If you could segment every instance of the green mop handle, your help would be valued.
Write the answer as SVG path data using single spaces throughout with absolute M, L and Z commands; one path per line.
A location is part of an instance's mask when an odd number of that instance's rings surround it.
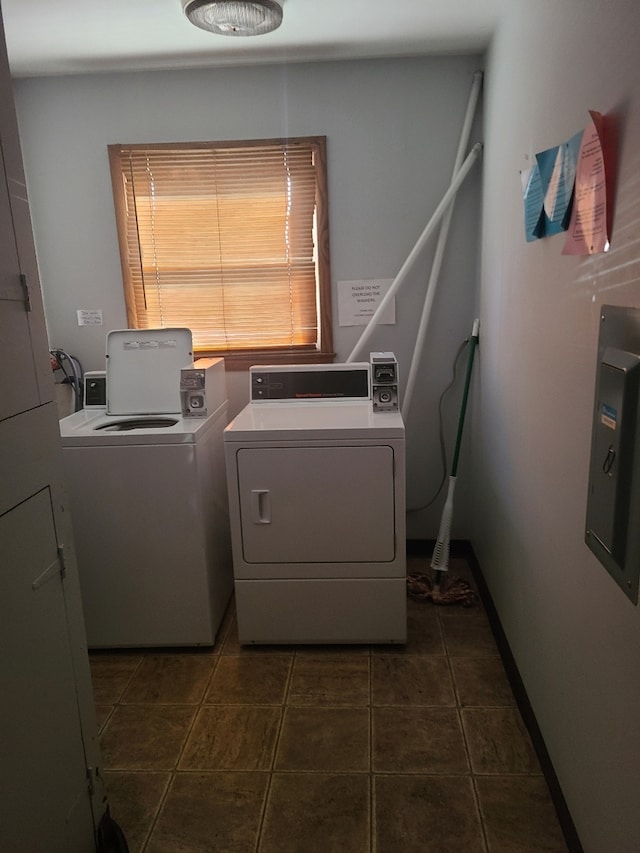
M 470 348 L 468 358 L 467 368 L 461 406 L 455 447 L 451 470 L 451 476 L 456 477 L 466 410 L 472 370 L 475 350 L 477 346 L 479 338 L 479 318 L 474 321 L 470 342 Z

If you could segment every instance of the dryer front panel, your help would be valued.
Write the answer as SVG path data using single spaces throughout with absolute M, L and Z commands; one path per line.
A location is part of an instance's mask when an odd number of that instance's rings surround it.
M 237 467 L 243 559 L 247 564 L 334 564 L 337 571 L 340 564 L 392 562 L 396 556 L 394 485 L 394 448 L 387 445 L 361 445 L 357 446 L 322 446 L 242 448 L 237 451 Z

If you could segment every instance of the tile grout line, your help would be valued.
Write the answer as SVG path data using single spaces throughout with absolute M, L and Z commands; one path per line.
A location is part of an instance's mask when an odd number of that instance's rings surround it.
M 141 652 L 138 663 L 123 688 L 120 692 L 116 702 L 113 704 L 112 709 L 107 720 L 102 728 L 99 736 L 102 737 L 108 726 L 109 722 L 119 707 L 126 707 L 126 703 L 123 703 L 122 700 L 135 677 L 143 665 L 145 658 L 144 652 Z M 145 836 L 141 846 L 141 853 L 143 853 L 146 848 L 151 832 L 159 811 L 159 806 L 151 826 Z M 171 780 L 171 775 L 170 775 L 161 800 L 164 801 L 170 786 Z
M 184 753 L 184 751 L 201 709 L 214 674 L 219 664 L 221 649 L 224 641 L 223 639 L 219 653 L 211 653 L 214 661 L 198 702 L 193 704 L 195 709 L 192 719 L 187 731 L 181 748 L 176 759 L 173 769 L 169 771 L 169 777 L 168 782 L 162 795 L 159 800 L 158 805 L 146 835 L 140 849 L 140 853 L 144 853 L 147 849 L 165 803 L 173 785 L 180 761 Z
M 273 750 L 270 769 L 268 775 L 257 833 L 254 851 L 258 853 L 261 844 L 266 818 L 267 808 L 270 796 L 277 757 L 287 707 L 296 655 L 295 648 L 292 654 L 283 697 L 281 705 L 281 715 Z
M 148 829 L 140 848 L 140 853 L 144 853 L 146 851 L 152 835 L 155 828 L 161 811 L 172 785 L 174 777 L 174 773 L 170 772 L 166 785 L 158 804 L 155 815 L 151 821 Z
M 480 804 L 479 794 L 476 783 L 476 776 L 473 767 L 467 734 L 463 723 L 462 712 L 463 708 L 458 688 L 453 669 L 450 652 L 446 640 L 446 634 L 439 612 L 438 618 L 449 671 L 456 705 L 456 711 L 465 749 L 469 770 L 469 775 L 481 833 L 482 841 L 485 851 L 489 852 L 489 846 L 485 823 Z

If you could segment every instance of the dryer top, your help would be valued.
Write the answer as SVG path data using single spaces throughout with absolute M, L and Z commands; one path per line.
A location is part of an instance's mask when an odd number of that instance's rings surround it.
M 362 402 L 310 401 L 249 403 L 226 427 L 224 437 L 225 442 L 255 442 L 291 440 L 345 440 L 382 439 L 387 440 L 404 438 L 404 425 L 400 412 L 374 412 L 369 399 Z

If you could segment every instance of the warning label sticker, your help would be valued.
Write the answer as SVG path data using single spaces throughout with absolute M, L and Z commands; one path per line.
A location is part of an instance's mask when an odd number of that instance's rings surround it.
M 601 423 L 611 429 L 615 430 L 617 427 L 617 411 L 613 407 L 603 404 L 601 411 Z

